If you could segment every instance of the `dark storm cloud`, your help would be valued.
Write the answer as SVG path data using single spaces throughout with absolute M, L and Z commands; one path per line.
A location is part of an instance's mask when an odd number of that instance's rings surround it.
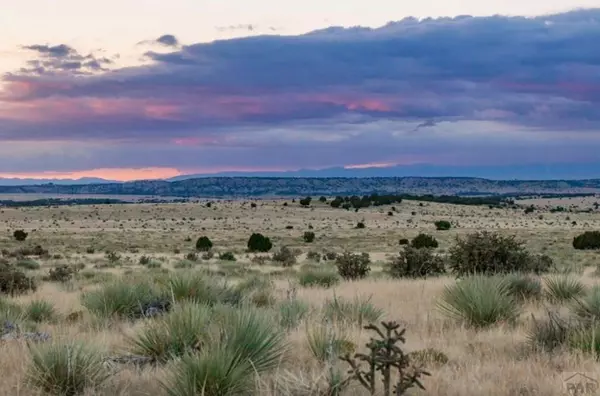
M 73 48 L 67 45 L 63 44 L 53 46 L 36 44 L 22 47 L 23 49 L 37 53 L 38 58 L 27 61 L 27 66 L 20 69 L 19 73 L 27 75 L 39 75 L 48 73 L 65 72 L 73 74 L 82 74 L 101 71 L 108 71 L 107 66 L 111 65 L 113 61 L 106 57 L 100 57 L 93 54 L 83 55 Z
M 203 145 L 231 150 L 236 145 L 261 148 L 277 136 L 288 136 L 278 143 L 290 146 L 285 158 L 295 158 L 296 141 L 313 148 L 324 145 L 347 156 L 354 150 L 373 150 L 365 159 L 375 161 L 379 151 L 400 145 L 389 144 L 388 132 L 403 134 L 418 130 L 412 151 L 435 152 L 450 144 L 490 144 L 460 131 L 478 125 L 473 133 L 481 137 L 492 133 L 499 143 L 532 144 L 544 139 L 565 139 L 575 131 L 585 134 L 587 148 L 596 143 L 600 127 L 600 64 L 600 10 L 583 10 L 534 18 L 497 16 L 444 18 L 420 20 L 409 18 L 376 29 L 333 27 L 297 36 L 259 36 L 180 46 L 173 35 L 163 35 L 156 41 L 174 50 L 168 53 L 145 52 L 149 64 L 76 77 L 86 59 L 69 46 L 28 46 L 41 57 L 29 65 L 32 70 L 58 69 L 64 73 L 14 73 L 5 77 L 6 90 L 1 99 L 12 110 L 10 115 L 0 113 L 0 140 L 40 139 L 159 141 L 199 142 L 192 151 Z M 445 146 L 424 138 L 450 124 L 454 127 L 444 131 Z M 390 121 L 394 131 L 380 131 L 382 120 Z M 364 147 L 365 136 L 380 136 Z M 100 71 L 105 63 L 93 64 Z

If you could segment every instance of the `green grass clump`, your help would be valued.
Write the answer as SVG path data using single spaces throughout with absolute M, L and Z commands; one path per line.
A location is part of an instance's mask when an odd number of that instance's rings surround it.
M 571 308 L 573 312 L 579 319 L 584 321 L 588 323 L 594 322 L 598 322 L 600 319 L 600 285 L 595 285 L 589 292 L 589 293 L 582 297 L 574 300 Z
M 26 319 L 37 323 L 53 321 L 56 318 L 57 314 L 53 304 L 50 302 L 42 300 L 34 300 L 29 303 L 25 306 L 23 310 L 23 314 Z
M 289 330 L 297 328 L 301 322 L 305 319 L 309 312 L 309 305 L 303 301 L 292 297 L 281 302 L 277 305 L 278 311 L 279 323 L 282 328 Z
M 513 322 L 521 312 L 521 307 L 511 294 L 507 282 L 496 277 L 473 276 L 460 280 L 456 284 L 446 287 L 438 304 L 438 308 L 446 315 L 474 327 L 484 327 L 503 322 Z
M 29 259 L 25 259 L 23 260 L 19 260 L 15 265 L 16 267 L 21 268 L 27 270 L 37 270 L 41 267 L 39 263 L 34 260 Z
M 383 310 L 374 306 L 371 302 L 371 297 L 365 298 L 357 295 L 352 301 L 342 299 L 335 296 L 333 299 L 327 299 L 323 306 L 323 315 L 325 319 L 331 323 L 346 323 L 355 324 L 359 326 L 369 323 L 376 323 L 385 315 Z
M 339 356 L 345 355 L 347 353 L 351 354 L 354 353 L 356 347 L 344 332 L 337 328 L 325 325 L 318 325 L 307 328 L 306 333 L 308 347 L 315 359 L 322 363 L 334 360 Z
M 143 316 L 142 308 L 154 302 L 166 299 L 165 294 L 160 292 L 157 287 L 147 282 L 127 282 L 120 280 L 115 282 L 109 283 L 104 285 L 98 289 L 87 292 L 83 294 L 81 300 L 82 304 L 92 314 L 100 318 L 107 319 L 111 318 L 126 319 L 135 319 Z
M 584 284 L 577 279 L 569 276 L 553 276 L 545 279 L 546 296 L 548 300 L 554 303 L 560 303 L 573 300 L 585 296 L 586 290 Z
M 573 350 L 578 350 L 593 355 L 596 359 L 600 359 L 600 324 L 595 324 L 591 326 L 580 326 L 571 332 L 568 339 L 568 345 Z
M 543 290 L 541 281 L 537 278 L 522 274 L 510 274 L 503 277 L 503 279 L 507 284 L 509 294 L 519 301 L 525 301 L 540 300 L 543 295 Z
M 222 279 L 199 272 L 179 272 L 170 276 L 166 282 L 166 291 L 176 301 L 190 301 L 203 304 L 213 305 L 219 303 L 237 304 L 241 302 L 242 298 L 242 293 Z
M 175 306 L 173 310 L 163 317 L 156 320 L 152 320 L 135 336 L 130 339 L 132 354 L 154 358 L 157 362 L 164 363 L 171 359 L 181 357 L 189 353 L 198 352 L 207 339 L 212 312 L 209 306 L 191 302 L 187 302 L 180 305 Z
M 255 377 L 278 367 L 284 357 L 287 347 L 284 341 L 284 336 L 272 318 L 263 311 L 249 307 L 242 308 L 222 306 L 217 311 L 220 317 L 214 322 L 220 326 L 214 337 L 198 355 L 186 355 L 171 368 L 169 377 L 161 385 L 169 396 L 205 395 L 210 396 L 255 394 Z
M 329 288 L 336 285 L 340 282 L 340 278 L 338 274 L 332 271 L 316 270 L 302 270 L 298 276 L 299 284 L 304 287 L 320 287 Z
M 88 344 L 78 342 L 60 343 L 52 343 L 35 345 L 30 348 L 31 359 L 26 376 L 28 385 L 48 395 L 65 396 L 82 395 L 86 390 L 97 388 L 108 379 L 109 375 L 103 363 L 103 355 L 96 349 Z

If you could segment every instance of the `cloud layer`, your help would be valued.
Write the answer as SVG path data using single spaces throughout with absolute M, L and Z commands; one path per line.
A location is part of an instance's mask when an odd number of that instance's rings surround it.
M 172 52 L 147 52 L 144 66 L 116 68 L 110 58 L 81 54 L 65 44 L 24 46 L 38 57 L 21 70 L 4 76 L 0 100 L 0 172 L 62 171 L 113 167 L 136 168 L 159 167 L 185 169 L 282 169 L 375 163 L 410 163 L 419 162 L 464 164 L 590 161 L 596 159 L 600 143 L 600 8 L 534 18 L 512 17 L 465 17 L 418 20 L 410 18 L 375 29 L 334 27 L 298 36 L 260 36 L 182 46 L 174 35 L 166 34 L 153 41 Z

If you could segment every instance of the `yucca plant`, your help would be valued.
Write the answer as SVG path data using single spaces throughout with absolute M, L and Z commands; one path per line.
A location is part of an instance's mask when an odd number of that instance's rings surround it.
M 195 353 L 200 350 L 208 338 L 209 328 L 212 312 L 209 306 L 192 302 L 188 302 L 175 306 L 173 310 L 163 317 L 156 320 L 148 321 L 147 325 L 135 336 L 129 339 L 131 345 L 130 349 L 133 354 L 149 357 L 160 363 L 164 363 L 171 359 L 181 357 L 190 353 Z
M 218 312 L 219 318 L 215 322 L 221 327 L 216 336 L 198 356 L 187 355 L 171 369 L 171 375 L 162 385 L 169 396 L 179 396 L 202 395 L 209 396 L 227 396 L 253 393 L 255 375 L 269 371 L 277 367 L 283 359 L 286 349 L 283 333 L 279 330 L 272 318 L 263 311 L 250 307 L 237 308 L 231 307 L 219 307 Z
M 509 293 L 518 301 L 537 300 L 541 299 L 543 293 L 541 281 L 537 278 L 522 274 L 510 274 L 503 277 L 504 282 L 506 282 Z
M 334 295 L 333 299 L 327 299 L 323 307 L 323 314 L 325 319 L 330 322 L 343 322 L 363 326 L 364 323 L 374 323 L 380 320 L 384 314 L 384 310 L 376 307 L 371 303 L 371 295 L 367 298 L 361 296 L 357 296 L 351 301 L 341 299 Z
M 318 324 L 307 328 L 306 333 L 308 347 L 312 354 L 319 362 L 324 363 L 332 360 L 342 355 L 353 353 L 356 346 L 348 337 L 344 331 L 340 328 L 324 324 Z
M 30 346 L 31 360 L 28 369 L 26 379 L 28 385 L 48 395 L 67 396 L 81 395 L 88 389 L 95 389 L 108 379 L 109 375 L 103 363 L 103 354 L 98 350 L 90 345 L 79 342 L 69 342 L 67 343 L 54 343 Z
M 236 304 L 241 301 L 242 294 L 224 280 L 198 272 L 181 272 L 173 275 L 168 279 L 166 284 L 167 292 L 172 295 L 174 301 L 190 301 L 212 305 L 219 303 L 227 303 Z
M 166 298 L 157 288 L 150 284 L 142 282 L 138 283 L 131 283 L 123 281 L 117 281 L 102 286 L 101 288 L 87 292 L 82 295 L 82 305 L 88 309 L 93 315 L 103 319 L 113 318 L 126 319 L 134 319 L 144 316 L 144 307 Z
M 544 282 L 546 291 L 545 291 L 547 299 L 554 303 L 559 303 L 573 300 L 585 296 L 586 290 L 584 284 L 577 279 L 569 276 L 554 276 L 545 278 Z
M 600 285 L 595 285 L 589 292 L 588 294 L 583 297 L 574 300 L 571 307 L 572 311 L 578 318 L 587 322 L 600 322 Z
M 23 314 L 26 319 L 37 323 L 44 322 L 48 322 L 53 320 L 56 318 L 57 314 L 53 304 L 50 302 L 43 300 L 35 300 L 32 301 L 24 307 Z
M 465 278 L 450 286 L 446 286 L 438 305 L 441 312 L 452 318 L 474 327 L 486 327 L 501 322 L 512 322 L 521 314 L 521 307 L 511 295 L 510 290 L 506 282 L 496 277 L 474 276 Z
M 278 311 L 279 323 L 282 328 L 289 330 L 297 328 L 302 321 L 307 315 L 309 311 L 309 305 L 305 302 L 294 298 L 290 298 L 281 302 L 277 305 Z

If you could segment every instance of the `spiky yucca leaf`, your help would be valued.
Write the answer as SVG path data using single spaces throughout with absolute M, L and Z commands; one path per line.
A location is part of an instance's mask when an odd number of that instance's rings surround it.
M 66 396 L 81 395 L 87 389 L 96 388 L 108 379 L 109 375 L 103 363 L 103 356 L 101 352 L 88 344 L 77 342 L 54 343 L 30 346 L 31 360 L 28 370 L 26 380 L 29 385 L 49 395 Z
M 568 276 L 553 276 L 545 279 L 544 281 L 548 300 L 555 303 L 559 303 L 572 300 L 584 296 L 586 292 L 585 286 L 578 279 Z
M 161 318 L 148 321 L 147 325 L 135 336 L 130 339 L 132 353 L 139 355 L 150 357 L 161 363 L 199 350 L 209 337 L 209 327 L 212 314 L 210 306 L 189 302 L 175 306 L 172 312 Z
M 574 299 L 573 303 L 571 308 L 574 314 L 579 318 L 588 322 L 600 322 L 600 286 L 596 285 L 590 290 L 588 294 L 583 297 Z
M 24 311 L 24 315 L 26 319 L 38 323 L 47 321 L 51 321 L 56 318 L 57 314 L 53 304 L 50 302 L 43 300 L 34 300 L 25 306 Z
M 521 314 L 521 307 L 510 294 L 508 284 L 498 277 L 473 276 L 465 278 L 450 286 L 446 286 L 438 305 L 438 309 L 448 316 L 474 327 L 485 327 L 504 321 L 512 322 Z

